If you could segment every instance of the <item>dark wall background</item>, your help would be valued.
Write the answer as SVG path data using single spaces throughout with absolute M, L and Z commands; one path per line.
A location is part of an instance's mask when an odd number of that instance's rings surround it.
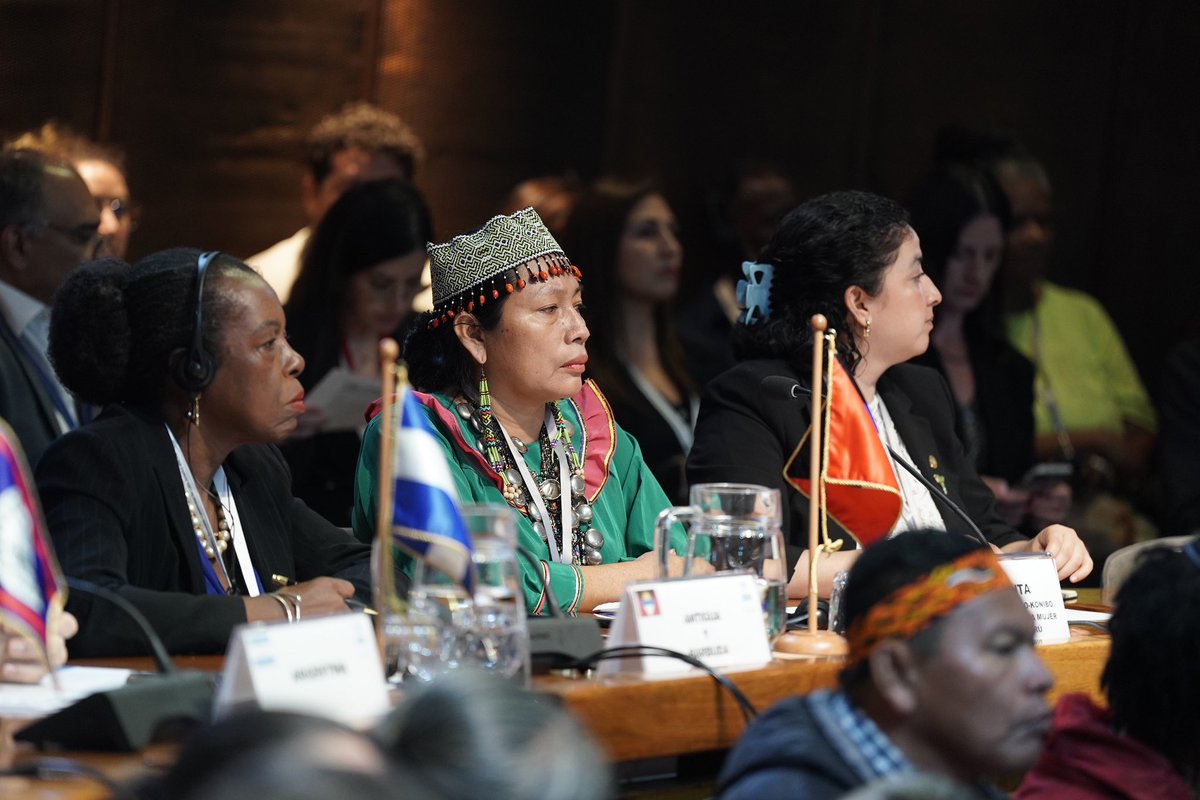
M 946 123 L 1010 130 L 1044 158 L 1056 189 L 1059 235 L 1053 278 L 1097 294 L 1117 320 L 1152 390 L 1165 346 L 1197 321 L 1191 228 L 1198 213 L 1200 105 L 1195 101 L 1200 5 L 1162 0 L 1024 0 L 803 3 L 608 0 L 484 3 L 465 0 L 215 0 L 0 0 L 0 133 L 13 133 L 52 117 L 127 148 L 133 191 L 145 210 L 131 256 L 180 242 L 250 254 L 300 227 L 298 144 L 315 120 L 348 99 L 370 98 L 407 118 L 430 151 L 417 181 L 428 194 L 441 237 L 482 223 L 518 179 L 571 168 L 587 177 L 607 170 L 657 176 L 696 243 L 704 218 L 706 193 L 735 159 L 754 156 L 782 164 L 805 194 L 857 186 L 902 198 L 928 167 L 935 131 Z M 705 261 L 694 244 L 689 263 Z

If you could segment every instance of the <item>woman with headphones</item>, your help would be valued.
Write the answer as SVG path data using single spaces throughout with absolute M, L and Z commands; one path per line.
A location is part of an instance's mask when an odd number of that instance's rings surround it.
M 64 574 L 115 591 L 144 614 L 172 653 L 223 652 L 233 627 L 246 621 L 295 620 L 348 611 L 355 595 L 370 600 L 369 550 L 292 497 L 288 467 L 274 446 L 291 432 L 304 408 L 304 393 L 297 378 L 305 362 L 287 343 L 284 315 L 275 293 L 251 268 L 227 255 L 175 248 L 151 255 L 131 267 L 111 258 L 75 272 L 60 288 L 51 315 L 50 354 L 61 381 L 81 400 L 107 408 L 95 421 L 55 442 L 39 464 L 37 479 L 47 522 Z M 72 657 L 146 654 L 149 644 L 126 613 L 108 601 L 74 591 L 67 606 L 80 620 L 80 632 L 70 645 Z

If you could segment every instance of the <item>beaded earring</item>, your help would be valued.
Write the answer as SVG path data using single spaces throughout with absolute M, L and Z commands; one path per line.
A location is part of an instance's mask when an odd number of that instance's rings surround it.
M 189 407 L 185 413 L 187 420 L 196 427 L 200 428 L 200 409 L 199 394 L 193 396 Z
M 496 434 L 497 429 L 491 407 L 490 392 L 485 372 L 481 366 L 480 374 L 478 411 L 479 427 L 483 437 L 483 451 L 488 461 L 503 479 L 504 485 L 502 493 L 508 503 L 519 506 L 525 500 L 519 473 L 514 469 L 504 469 L 499 440 Z
M 865 326 L 863 340 L 869 339 L 871 334 L 871 321 L 869 317 Z

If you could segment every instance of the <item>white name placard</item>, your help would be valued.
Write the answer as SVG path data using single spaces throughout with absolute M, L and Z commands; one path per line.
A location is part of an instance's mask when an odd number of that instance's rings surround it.
M 1052 556 L 1046 553 L 1000 554 L 999 560 L 1006 573 L 1016 588 L 1027 609 L 1034 618 L 1036 626 L 1035 641 L 1039 644 L 1060 644 L 1069 641 L 1070 633 L 1059 580 Z
M 215 716 L 219 718 L 248 705 L 267 710 L 291 711 L 327 717 L 352 726 L 370 724 L 388 711 L 390 704 L 373 627 L 365 614 L 342 614 L 294 623 L 254 624 L 239 626 L 232 634 L 220 687 L 215 700 Z
M 638 644 L 665 648 L 687 654 L 714 668 L 759 666 L 771 660 L 763 609 L 763 593 L 754 577 L 746 573 L 671 580 L 626 586 L 607 641 L 607 648 Z M 608 659 L 600 662 L 600 673 L 636 672 L 646 676 L 670 676 L 695 669 L 682 661 L 671 657 L 652 656 L 639 658 Z

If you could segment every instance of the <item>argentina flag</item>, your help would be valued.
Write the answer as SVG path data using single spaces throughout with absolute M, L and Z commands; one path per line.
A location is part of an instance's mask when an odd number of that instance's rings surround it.
M 56 561 L 46 537 L 41 515 L 33 494 L 24 461 L 15 445 L 17 439 L 11 429 L 0 419 L 0 616 L 8 627 L 40 645 L 44 657 L 48 619 L 63 582 Z
M 457 494 L 441 447 L 420 404 L 408 386 L 400 388 L 399 415 L 400 421 L 395 439 L 393 459 L 394 490 L 393 499 L 393 536 L 397 545 L 436 568 L 472 592 L 474 580 L 471 541 L 458 507 Z

